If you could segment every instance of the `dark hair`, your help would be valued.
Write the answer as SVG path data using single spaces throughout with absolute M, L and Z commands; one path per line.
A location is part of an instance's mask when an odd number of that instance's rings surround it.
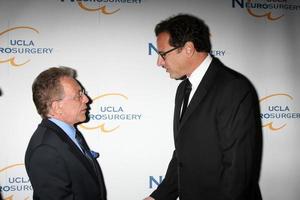
M 42 72 L 38 75 L 34 81 L 32 86 L 33 100 L 35 105 L 38 112 L 41 116 L 43 118 L 47 118 L 51 104 L 54 100 L 62 98 L 62 97 L 64 93 L 63 88 L 61 84 L 60 79 L 64 77 L 76 78 L 76 72 L 74 69 L 66 67 L 52 67 Z
M 178 47 L 183 47 L 188 40 L 194 44 L 195 48 L 198 52 L 206 52 L 210 53 L 211 49 L 210 35 L 208 26 L 204 22 L 204 21 L 194 16 L 186 14 L 180 14 L 175 16 L 174 16 L 162 21 L 158 24 L 157 24 L 155 28 L 155 33 L 157 37 L 161 32 L 166 32 L 170 34 L 170 38 L 169 43 L 171 46 Z

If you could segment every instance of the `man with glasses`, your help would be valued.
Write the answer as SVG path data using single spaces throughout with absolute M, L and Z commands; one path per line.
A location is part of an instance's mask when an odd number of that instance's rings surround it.
M 98 200 L 106 200 L 106 190 L 101 170 L 96 158 L 98 157 L 97 153 L 90 150 L 81 133 L 77 130 L 76 125 L 87 120 L 88 105 L 90 102 L 83 89 L 76 79 L 76 71 L 70 68 L 64 67 L 54 67 L 44 71 L 37 76 L 32 86 L 33 96 L 33 100 L 38 112 L 42 116 L 42 121 L 39 125 L 31 138 L 26 151 L 25 160 L 26 169 L 33 188 L 33 199 L 39 199 L 43 200 L 52 199 L 60 199 L 85 200 L 89 199 Z
M 225 66 L 216 58 L 210 55 L 211 48 L 209 28 L 201 19 L 191 15 L 179 14 L 163 21 L 156 25 L 155 32 L 157 39 L 158 58 L 157 64 L 166 70 L 172 79 L 183 80 L 178 86 L 175 101 L 173 129 L 174 133 L 175 149 L 163 181 L 158 187 L 146 200 L 174 200 L 178 198 L 182 200 L 260 200 L 261 196 L 258 183 L 261 157 L 261 124 L 259 114 L 259 103 L 255 89 L 243 75 Z

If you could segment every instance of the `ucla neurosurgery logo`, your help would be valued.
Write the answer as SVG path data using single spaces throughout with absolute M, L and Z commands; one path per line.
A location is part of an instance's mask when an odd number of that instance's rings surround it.
M 77 3 L 80 8 L 85 11 L 94 12 L 99 12 L 103 14 L 108 15 L 114 14 L 119 11 L 120 11 L 120 5 L 123 4 L 141 4 L 142 2 L 142 0 L 61 0 L 59 1 L 64 2 Z
M 287 126 L 289 121 L 293 119 L 300 119 L 300 113 L 294 111 L 293 104 L 294 98 L 290 95 L 286 93 L 277 93 L 266 96 L 260 99 L 261 109 L 261 118 L 263 123 L 263 127 L 267 128 L 272 131 L 278 131 L 283 129 Z
M 92 99 L 91 109 L 89 116 L 89 123 L 81 124 L 80 127 L 87 130 L 95 130 L 99 131 L 103 133 L 108 133 L 113 132 L 120 128 L 125 123 L 129 123 L 134 121 L 141 120 L 143 114 L 132 112 L 134 105 L 130 105 L 128 97 L 126 95 L 119 93 L 107 93 L 98 96 Z
M 33 190 L 30 182 L 26 172 L 24 164 L 14 164 L 1 168 L 0 169 L 0 191 L 4 200 L 27 200 L 32 196 L 32 192 Z
M 299 1 L 291 0 L 232 0 L 232 7 L 234 8 L 238 8 L 245 9 L 249 15 L 257 18 L 261 18 L 266 19 L 271 21 L 275 21 L 280 19 L 284 17 L 285 15 L 284 13 L 290 12 L 291 13 L 300 11 L 300 3 Z
M 1 30 L 0 28 L 0 64 L 8 64 L 13 67 L 20 67 L 25 65 L 31 61 L 30 57 L 37 55 L 52 54 L 54 48 L 39 47 L 36 40 L 34 39 L 39 33 L 38 29 L 28 26 L 19 26 Z

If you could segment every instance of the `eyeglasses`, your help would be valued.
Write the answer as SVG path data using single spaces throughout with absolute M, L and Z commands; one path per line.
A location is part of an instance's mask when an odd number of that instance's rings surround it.
M 165 52 L 158 52 L 158 53 L 163 59 L 164 61 L 166 59 L 166 55 L 171 52 L 181 47 L 175 47 Z
M 74 100 L 82 100 L 85 95 L 87 95 L 87 91 L 86 93 L 85 89 L 81 89 L 78 94 L 74 95 L 76 96 L 70 97 L 70 98 Z
M 80 101 L 84 98 L 83 97 L 87 95 L 87 91 L 85 89 L 81 89 L 76 95 L 72 97 L 73 96 L 66 96 L 59 99 L 53 100 L 56 101 L 60 101 L 64 99 L 69 99 L 77 101 Z

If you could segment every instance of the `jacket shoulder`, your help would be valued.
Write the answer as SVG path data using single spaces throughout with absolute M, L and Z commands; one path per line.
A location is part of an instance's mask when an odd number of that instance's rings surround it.
M 248 78 L 244 75 L 237 71 L 226 66 L 221 62 L 217 59 L 215 57 L 212 63 L 215 68 L 216 76 L 215 83 L 220 86 L 225 87 L 229 85 L 235 86 L 236 87 L 231 87 L 236 89 L 240 88 L 247 89 L 252 89 L 254 88 L 252 84 Z

